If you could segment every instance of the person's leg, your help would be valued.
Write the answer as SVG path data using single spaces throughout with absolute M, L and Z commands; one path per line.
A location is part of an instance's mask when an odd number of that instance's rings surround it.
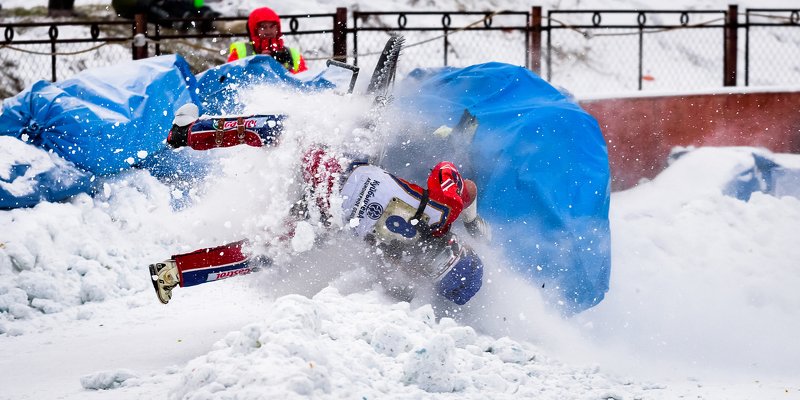
M 343 172 L 344 172 L 339 159 L 342 156 L 321 146 L 315 146 L 308 149 L 304 154 L 302 161 L 302 172 L 303 182 L 306 189 L 305 197 L 306 207 L 310 205 L 308 201 L 314 201 L 319 210 L 322 221 L 325 225 L 330 225 L 330 201 L 333 194 L 338 188 Z
M 157 296 L 162 303 L 166 304 L 170 301 L 173 289 L 177 286 L 186 287 L 247 274 L 256 271 L 259 267 L 270 264 L 270 260 L 262 257 L 252 257 L 245 248 L 248 244 L 245 240 L 216 247 L 201 249 L 188 253 L 173 255 L 171 259 L 159 263 L 151 264 L 149 268 Z

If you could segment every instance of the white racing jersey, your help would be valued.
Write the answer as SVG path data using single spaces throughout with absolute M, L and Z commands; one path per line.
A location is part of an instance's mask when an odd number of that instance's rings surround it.
M 353 229 L 356 235 L 363 238 L 373 234 L 376 239 L 388 242 L 396 240 L 406 244 L 419 241 L 420 235 L 417 224 L 424 223 L 433 228 L 441 227 L 445 223 L 450 212 L 449 207 L 433 200 L 429 200 L 419 221 L 413 219 L 420 205 L 423 194 L 422 188 L 395 177 L 382 169 L 372 165 L 362 165 L 355 168 L 344 183 L 342 188 L 344 225 Z

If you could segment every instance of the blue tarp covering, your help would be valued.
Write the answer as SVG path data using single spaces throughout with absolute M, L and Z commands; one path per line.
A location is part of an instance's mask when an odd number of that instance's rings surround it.
M 164 138 L 170 128 L 175 108 L 194 99 L 189 89 L 194 85 L 194 76 L 190 73 L 188 65 L 181 57 L 173 55 L 152 58 L 111 67 L 88 70 L 68 79 L 54 83 L 41 81 L 14 97 L 5 100 L 0 118 L 0 135 L 14 136 L 28 143 L 53 152 L 74 163 L 78 167 L 95 175 L 108 175 L 129 168 L 149 155 L 165 149 Z
M 57 201 L 78 193 L 90 190 L 89 178 L 95 175 L 110 175 L 143 162 L 148 158 L 165 150 L 164 138 L 171 125 L 175 109 L 185 103 L 197 100 L 190 88 L 196 84 L 187 64 L 180 56 L 172 55 L 146 59 L 110 67 L 87 70 L 71 78 L 57 82 L 40 81 L 16 96 L 5 100 L 0 118 L 0 135 L 14 137 L 26 143 L 51 152 L 70 162 L 74 171 L 66 175 L 64 171 L 46 171 L 33 179 L 34 192 L 25 194 L 13 193 L 0 188 L 0 209 L 34 205 L 39 201 Z M 20 174 L 10 174 L 6 183 L 18 178 Z M 79 179 L 61 179 L 65 176 L 71 176 Z M 10 168 L 19 170 L 22 164 Z
M 92 186 L 92 175 L 77 168 L 71 163 L 58 156 L 33 147 L 13 137 L 0 137 L 0 208 L 13 208 L 34 206 L 40 202 L 55 199 L 63 199 L 89 190 Z
M 221 65 L 197 75 L 197 92 L 200 98 L 201 113 L 213 115 L 241 114 L 243 107 L 238 95 L 241 90 L 256 85 L 280 85 L 305 91 L 333 88 L 334 84 L 326 80 L 320 75 L 308 81 L 301 81 L 296 78 L 271 56 L 257 55 Z
M 112 67 L 92 69 L 60 82 L 40 81 L 16 96 L 5 100 L 0 118 L 0 135 L 16 137 L 26 143 L 54 153 L 71 162 L 70 173 L 60 170 L 46 171 L 31 178 L 20 172 L 28 169 L 24 162 L 10 166 L 8 171 L 0 171 L 0 178 L 8 185 L 23 178 L 33 181 L 34 190 L 23 194 L 0 188 L 0 208 L 30 207 L 41 201 L 58 201 L 91 189 L 89 179 L 95 175 L 111 175 L 133 166 L 146 168 L 157 176 L 167 177 L 171 175 L 202 174 L 205 169 L 204 161 L 187 152 L 170 152 L 164 142 L 176 109 L 189 101 L 198 104 L 204 113 L 233 113 L 241 108 L 236 91 L 258 84 L 279 84 L 306 90 L 330 88 L 334 85 L 320 76 L 308 81 L 301 81 L 295 78 L 270 56 L 251 57 L 211 69 L 194 77 L 184 59 L 178 55 L 169 55 L 120 64 Z M 76 179 L 61 179 L 67 175 Z
M 725 187 L 724 193 L 744 201 L 749 201 L 753 192 L 762 192 L 776 197 L 789 196 L 800 199 L 800 168 L 781 164 L 768 153 L 762 150 L 760 154 L 753 152 L 754 166 L 733 178 Z
M 394 153 L 413 153 L 429 168 L 433 160 L 445 158 L 462 165 L 466 177 L 474 178 L 479 188 L 478 210 L 494 227 L 493 245 L 502 247 L 516 269 L 544 288 L 567 314 L 583 310 L 600 302 L 608 289 L 610 266 L 610 236 L 608 216 L 610 196 L 610 174 L 606 145 L 596 120 L 582 109 L 570 98 L 525 68 L 499 63 L 490 63 L 459 69 L 417 70 L 396 89 L 397 104 L 435 127 L 456 125 L 465 109 L 477 118 L 479 125 L 473 136 L 448 137 L 451 143 L 444 146 L 432 144 L 439 139 L 406 141 L 388 147 L 387 162 L 397 172 L 415 167 L 390 160 Z

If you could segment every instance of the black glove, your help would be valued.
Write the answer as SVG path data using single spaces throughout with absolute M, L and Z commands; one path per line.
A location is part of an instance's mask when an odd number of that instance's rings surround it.
M 291 54 L 288 48 L 284 48 L 283 50 L 277 51 L 273 51 L 271 54 L 272 57 L 281 64 L 285 66 L 287 69 L 291 69 L 292 65 L 292 59 Z
M 183 127 L 174 124 L 170 130 L 167 140 L 167 142 L 172 148 L 176 148 L 183 147 L 188 145 L 188 133 L 192 125 L 183 126 Z

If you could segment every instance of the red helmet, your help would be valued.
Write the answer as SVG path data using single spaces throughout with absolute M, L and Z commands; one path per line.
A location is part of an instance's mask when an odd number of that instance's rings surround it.
M 280 21 L 280 16 L 271 9 L 267 7 L 262 7 L 253 10 L 249 16 L 247 26 L 249 35 L 252 42 L 257 53 L 261 54 L 266 50 L 269 52 L 283 50 L 284 46 Z M 257 25 L 262 22 L 273 22 L 277 23 L 278 29 L 278 33 L 277 38 L 272 38 L 262 39 L 258 36 L 256 31 Z

